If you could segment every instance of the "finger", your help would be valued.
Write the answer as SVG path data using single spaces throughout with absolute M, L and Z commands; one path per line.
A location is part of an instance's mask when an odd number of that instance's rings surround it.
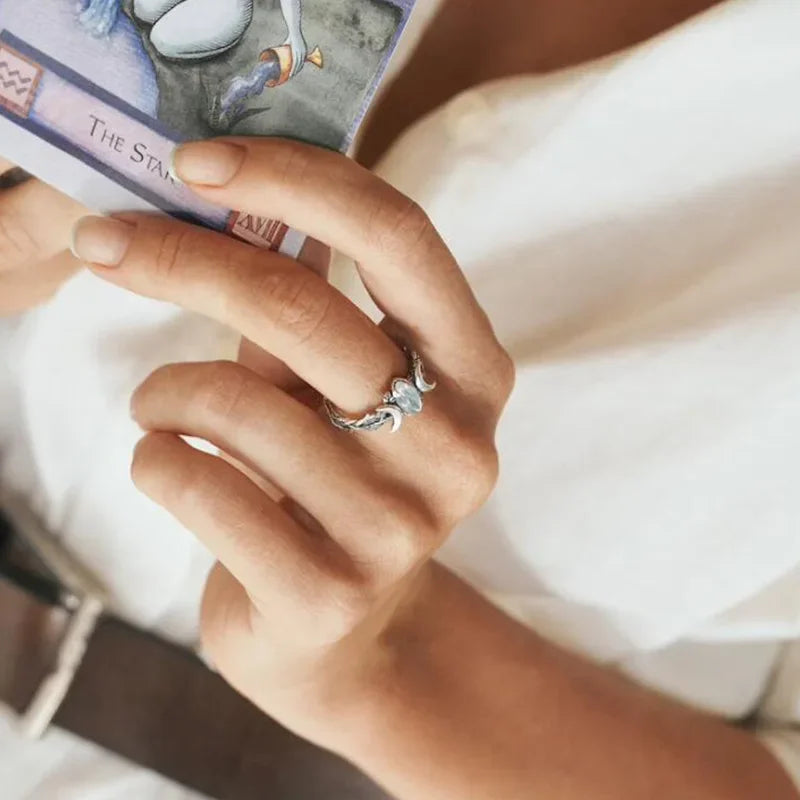
M 285 595 L 314 596 L 320 583 L 325 583 L 336 568 L 333 553 L 325 551 L 317 537 L 313 538 L 240 472 L 218 457 L 196 450 L 177 436 L 165 433 L 152 433 L 145 436 L 136 448 L 132 466 L 132 477 L 137 487 L 194 533 L 257 599 L 280 601 Z
M 178 175 L 199 194 L 212 201 L 284 221 L 356 259 L 366 285 L 379 307 L 400 325 L 432 362 L 473 370 L 477 358 L 480 363 L 497 348 L 492 329 L 450 252 L 422 211 L 406 197 L 351 160 L 339 154 L 295 142 L 264 139 L 230 139 L 188 144 L 175 151 L 174 168 Z
M 68 252 L 65 251 L 43 262 L 28 266 L 13 272 L 0 272 L 0 315 L 7 315 L 24 311 L 49 299 L 80 266 L 80 262 Z
M 193 226 L 158 217 L 125 217 L 125 221 L 105 218 L 85 218 L 75 230 L 75 249 L 86 261 L 117 264 L 116 268 L 97 271 L 107 280 L 141 294 L 176 303 L 216 319 L 232 327 L 289 366 L 294 373 L 343 408 L 355 412 L 374 404 L 385 392 L 390 378 L 406 370 L 406 359 L 398 346 L 349 300 L 314 273 L 293 260 Z
M 131 406 L 134 418 L 144 429 L 162 431 L 205 439 L 265 477 L 319 521 L 345 550 L 360 559 L 373 559 L 377 545 L 385 548 L 386 542 L 377 542 L 354 532 L 375 529 L 383 522 L 381 505 L 385 500 L 385 492 L 361 452 L 312 411 L 243 366 L 229 361 L 197 364 L 174 364 L 156 370 L 135 392 Z
M 267 351 L 248 339 L 242 339 L 237 360 L 264 377 L 271 383 L 296 396 L 303 395 L 304 402 L 311 404 L 319 401 L 313 393 L 306 392 L 307 386 L 289 367 Z M 308 238 L 304 244 L 298 257 L 299 262 L 323 278 L 327 278 L 330 261 L 330 249 L 318 241 Z
M 251 340 L 243 337 L 240 342 L 236 361 L 264 378 L 271 384 L 280 388 L 296 400 L 311 409 L 318 409 L 322 401 L 319 391 L 310 386 L 287 365 L 270 353 Z
M 71 230 L 76 221 L 85 213 L 85 209 L 76 202 L 37 180 L 30 180 L 0 193 L 0 271 L 16 270 L 28 265 L 35 267 L 39 262 L 48 259 L 65 250 L 69 245 Z

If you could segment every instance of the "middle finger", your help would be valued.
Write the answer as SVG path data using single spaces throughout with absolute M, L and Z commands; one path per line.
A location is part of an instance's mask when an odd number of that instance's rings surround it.
M 268 252 L 190 225 L 162 218 L 126 215 L 123 219 L 85 218 L 74 233 L 75 253 L 90 264 L 102 278 L 141 294 L 174 303 L 211 317 L 234 328 L 289 366 L 296 374 L 344 410 L 355 413 L 371 406 L 385 392 L 389 378 L 406 372 L 406 359 L 400 348 L 358 308 L 314 272 L 280 254 Z

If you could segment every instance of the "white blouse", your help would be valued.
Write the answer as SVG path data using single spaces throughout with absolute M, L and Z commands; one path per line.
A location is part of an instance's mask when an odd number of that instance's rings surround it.
M 731 0 L 629 51 L 569 71 L 497 81 L 466 92 L 412 127 L 383 159 L 380 174 L 423 204 L 455 252 L 518 366 L 518 385 L 499 437 L 504 471 L 495 497 L 442 549 L 441 558 L 526 623 L 562 644 L 620 668 L 637 680 L 732 720 L 758 714 L 762 735 L 800 782 L 800 368 L 800 227 L 796 224 L 800 200 L 800 6 L 793 0 Z M 137 431 L 127 416 L 128 395 L 155 365 L 175 360 L 215 358 L 233 352 L 233 337 L 203 319 L 122 292 L 83 274 L 69 284 L 48 307 L 7 325 L 13 375 L 0 400 L 0 479 L 28 496 L 72 548 L 108 582 L 121 615 L 180 641 L 192 641 L 196 630 L 196 604 L 211 557 L 189 535 L 131 488 L 126 470 Z M 0 714 L 0 783 L 16 797 L 58 798 L 171 798 L 191 795 L 61 732 L 34 746 L 11 739 Z M 350 265 L 339 262 L 336 281 L 359 295 Z M 87 768 L 64 770 L 66 751 Z M 26 757 L 38 769 L 21 769 Z

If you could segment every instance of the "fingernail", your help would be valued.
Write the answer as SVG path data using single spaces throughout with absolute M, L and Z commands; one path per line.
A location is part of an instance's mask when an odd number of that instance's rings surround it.
M 246 154 L 245 148 L 230 141 L 213 140 L 186 143 L 180 145 L 173 151 L 170 172 L 173 178 L 186 183 L 217 187 L 223 186 L 230 182 L 240 170 Z
M 135 229 L 133 225 L 113 218 L 90 216 L 79 220 L 73 227 L 71 249 L 74 256 L 83 261 L 107 267 L 116 267 L 123 261 L 134 235 Z

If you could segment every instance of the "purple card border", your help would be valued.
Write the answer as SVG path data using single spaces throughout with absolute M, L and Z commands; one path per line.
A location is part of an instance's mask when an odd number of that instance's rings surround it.
M 64 137 L 28 118 L 22 118 L 0 105 L 0 115 L 27 130 L 114 181 L 129 191 L 176 218 L 200 223 L 218 230 L 224 230 L 224 225 L 215 224 L 207 218 L 200 217 L 170 205 L 164 197 L 141 186 L 98 159 L 82 150 Z M 17 37 L 9 31 L 3 29 L 0 33 L 0 42 L 8 45 L 39 64 L 46 70 L 55 74 L 101 101 L 128 115 L 144 126 L 177 143 L 182 139 L 178 134 L 124 101 Z
M 341 151 L 346 153 L 350 148 L 366 116 L 370 106 L 382 82 L 387 69 L 396 51 L 400 39 L 404 33 L 417 0 L 384 0 L 402 11 L 402 21 L 395 32 L 386 54 L 365 94 L 363 102 L 342 142 Z

